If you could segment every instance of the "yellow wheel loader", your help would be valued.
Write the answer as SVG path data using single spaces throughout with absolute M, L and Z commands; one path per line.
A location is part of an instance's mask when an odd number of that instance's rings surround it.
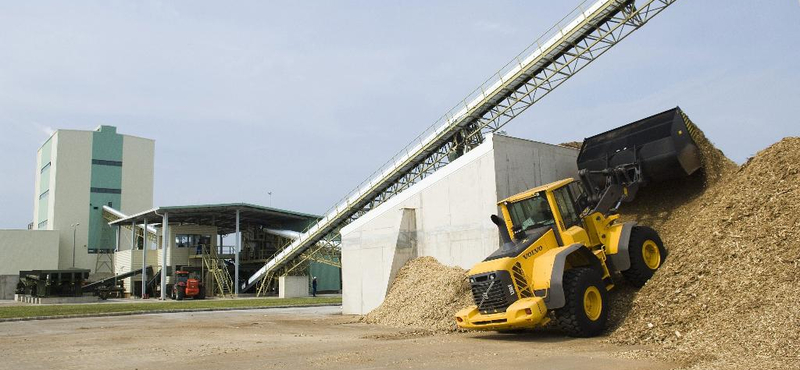
M 642 287 L 664 261 L 667 253 L 657 232 L 651 228 L 631 222 L 619 222 L 618 208 L 622 203 L 633 199 L 639 187 L 653 181 L 662 181 L 690 175 L 701 167 L 700 154 L 693 137 L 696 129 L 679 107 L 584 140 L 578 157 L 579 181 L 571 178 L 536 187 L 498 202 L 502 217 L 492 215 L 491 219 L 498 227 L 502 244 L 499 249 L 471 269 L 468 273 L 475 305 L 463 309 L 456 314 L 457 325 L 463 329 L 488 330 L 506 330 L 532 328 L 555 320 L 558 327 L 568 335 L 582 337 L 598 335 L 605 329 L 609 309 L 608 294 L 619 275 L 635 286 Z

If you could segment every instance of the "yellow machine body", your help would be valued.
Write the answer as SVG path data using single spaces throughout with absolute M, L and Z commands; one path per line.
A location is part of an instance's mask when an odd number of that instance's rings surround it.
M 618 254 L 625 229 L 633 226 L 617 222 L 619 215 L 606 216 L 597 212 L 580 217 L 581 210 L 575 209 L 574 202 L 564 200 L 576 182 L 570 178 L 531 189 L 498 202 L 508 233 L 515 245 L 525 247 L 491 256 L 468 271 L 472 284 L 481 283 L 474 280 L 487 276 L 493 281 L 509 286 L 502 288 L 509 294 L 508 301 L 513 301 L 505 310 L 480 309 L 475 305 L 462 309 L 455 315 L 459 328 L 479 330 L 504 330 L 536 327 L 549 322 L 548 311 L 563 306 L 563 291 L 557 292 L 563 272 L 574 267 L 590 267 L 596 269 L 603 278 L 606 291 L 613 287 L 607 258 Z M 531 235 L 520 234 L 515 214 L 515 205 L 535 197 L 541 205 L 541 211 L 551 213 L 554 223 L 535 236 L 536 240 L 518 240 Z M 482 297 L 475 297 L 477 303 Z

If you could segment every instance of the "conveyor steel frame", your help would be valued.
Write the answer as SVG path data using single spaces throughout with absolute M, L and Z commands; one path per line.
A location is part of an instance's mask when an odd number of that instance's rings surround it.
M 341 228 L 447 164 L 453 157 L 465 153 L 483 142 L 487 134 L 498 130 L 643 25 L 677 0 L 653 0 L 640 2 L 623 0 L 600 0 L 587 7 L 585 1 L 468 97 L 439 120 L 443 125 L 435 124 L 399 153 L 336 206 L 321 220 L 307 229 L 301 236 L 278 253 L 243 284 L 243 289 L 249 289 L 265 276 L 274 276 L 298 257 L 302 260 L 315 259 L 307 250 L 321 241 L 338 246 Z M 561 27 L 567 19 L 572 21 L 565 27 Z M 264 280 L 260 294 L 268 283 Z

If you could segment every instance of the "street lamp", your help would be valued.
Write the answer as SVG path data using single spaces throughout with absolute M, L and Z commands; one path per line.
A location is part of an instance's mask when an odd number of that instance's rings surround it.
M 269 198 L 269 206 L 272 207 L 272 200 L 271 202 L 272 196 L 272 192 L 270 191 L 268 192 Z
M 73 249 L 72 264 L 72 268 L 75 268 L 75 262 L 76 244 L 76 234 L 77 226 L 81 225 L 79 224 L 81 223 L 76 223 L 71 225 L 73 228 Z

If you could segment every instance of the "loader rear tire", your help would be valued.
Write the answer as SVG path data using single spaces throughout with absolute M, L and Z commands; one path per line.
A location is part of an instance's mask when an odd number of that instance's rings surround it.
M 630 284 L 640 288 L 652 277 L 655 272 L 663 263 L 666 257 L 666 251 L 660 238 L 656 231 L 648 227 L 641 226 L 637 226 L 632 229 L 628 245 L 628 250 L 630 261 L 630 268 L 622 273 L 625 278 Z
M 556 322 L 559 328 L 569 336 L 578 337 L 590 337 L 598 335 L 605 329 L 608 313 L 608 305 L 607 292 L 599 272 L 590 268 L 574 268 L 565 272 L 563 279 L 563 284 L 566 301 L 565 306 L 555 310 Z

